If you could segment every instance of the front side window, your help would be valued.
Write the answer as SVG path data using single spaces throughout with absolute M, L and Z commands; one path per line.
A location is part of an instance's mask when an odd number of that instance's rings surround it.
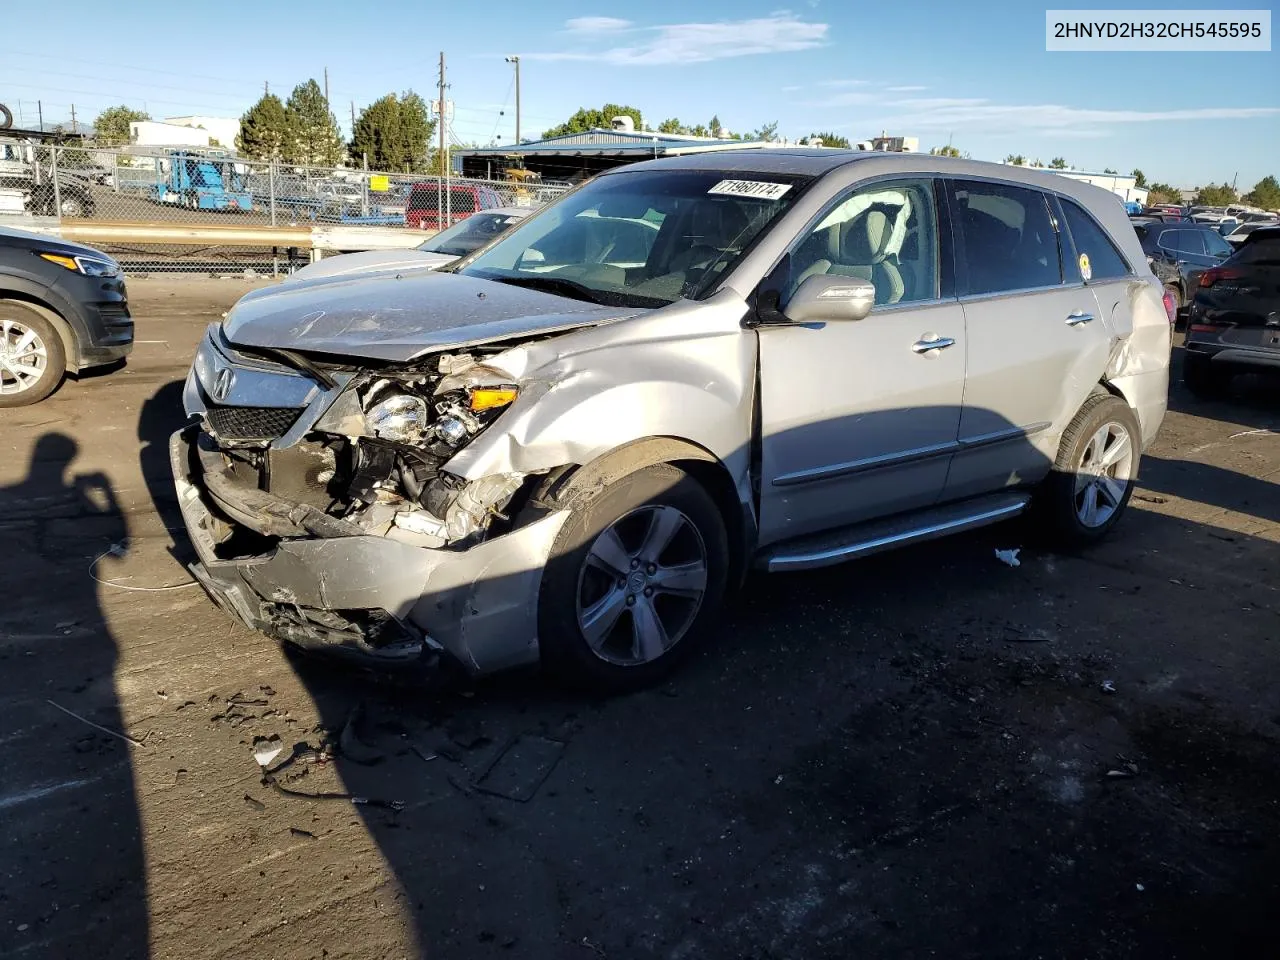
M 1089 278 L 1098 281 L 1127 277 L 1130 271 L 1127 263 L 1105 232 L 1090 215 L 1073 202 L 1064 198 L 1059 198 L 1069 232 L 1074 243 L 1077 260 L 1069 265 L 1068 276 L 1074 279 L 1083 279 L 1081 271 L 1081 257 L 1088 256 Z
M 463 256 L 479 248 L 522 218 L 516 215 L 481 212 L 468 217 L 452 227 L 437 234 L 419 246 L 418 250 L 457 256 Z
M 1045 196 L 1038 191 L 1009 184 L 955 180 L 952 184 L 954 211 L 967 278 L 966 293 L 972 296 L 1062 284 L 1058 241 Z
M 1200 256 L 1205 255 L 1205 249 L 1202 230 L 1179 230 L 1173 232 L 1172 242 L 1172 248 L 1175 252 Z
M 562 197 L 511 230 L 505 237 L 457 269 L 459 273 L 618 306 L 661 306 L 684 297 L 700 297 L 734 266 L 753 241 L 790 207 L 810 178 L 759 173 L 699 171 L 636 171 L 605 175 Z
M 788 295 L 810 276 L 822 274 L 859 277 L 875 285 L 877 306 L 934 299 L 938 296 L 938 231 L 931 182 L 925 179 L 882 182 L 859 187 L 824 216 L 791 254 Z

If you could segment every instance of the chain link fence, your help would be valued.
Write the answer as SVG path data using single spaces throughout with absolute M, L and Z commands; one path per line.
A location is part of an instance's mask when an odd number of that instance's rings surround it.
M 0 222 L 19 227 L 38 218 L 58 218 L 66 234 L 75 237 L 76 229 L 92 225 L 92 244 L 116 256 L 128 272 L 273 272 L 288 271 L 310 258 L 309 245 L 299 242 L 299 229 L 349 226 L 430 235 L 482 210 L 511 206 L 536 207 L 564 193 L 568 184 L 482 180 L 337 168 L 304 167 L 247 160 L 213 148 L 149 148 L 97 149 L 91 145 L 56 146 L 0 139 Z M 412 246 L 412 239 L 381 236 L 378 246 Z M 191 243 L 165 228 L 190 227 Z M 353 230 L 354 244 L 371 233 Z

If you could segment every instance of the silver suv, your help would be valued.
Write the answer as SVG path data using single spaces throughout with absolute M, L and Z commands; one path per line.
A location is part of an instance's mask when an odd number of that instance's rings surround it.
M 1114 527 L 1129 500 L 1141 455 L 1166 413 L 1171 318 L 1119 200 L 1105 191 L 1054 175 L 932 156 L 747 149 L 635 164 L 590 181 L 443 272 L 315 279 L 248 293 L 202 342 L 185 388 L 186 410 L 199 421 L 172 438 L 172 462 L 186 523 L 200 559 L 193 569 L 214 600 L 243 622 L 289 643 L 377 664 L 457 662 L 474 674 L 535 662 L 588 685 L 618 690 L 652 681 L 686 653 L 748 570 L 800 571 L 1011 518 L 1032 508 L 1064 545 L 1090 544 Z

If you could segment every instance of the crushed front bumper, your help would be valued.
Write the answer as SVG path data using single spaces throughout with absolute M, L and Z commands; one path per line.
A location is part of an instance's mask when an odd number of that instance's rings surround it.
M 369 664 L 391 665 L 429 660 L 443 651 L 474 675 L 537 661 L 537 609 L 542 572 L 554 540 L 568 514 L 556 512 L 518 529 L 465 549 L 427 549 L 378 536 L 361 534 L 347 522 L 326 517 L 318 525 L 311 509 L 251 488 L 216 484 L 216 497 L 212 494 L 196 448 L 198 428 L 189 426 L 170 437 L 170 456 L 180 508 L 198 558 L 191 571 L 217 605 L 252 628 L 295 645 Z M 273 545 L 259 555 L 223 559 L 217 546 L 237 523 L 271 539 Z

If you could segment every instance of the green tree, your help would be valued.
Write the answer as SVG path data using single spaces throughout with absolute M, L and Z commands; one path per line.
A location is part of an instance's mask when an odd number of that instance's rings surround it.
M 1131 173 L 1135 181 L 1135 187 L 1142 189 L 1147 188 L 1148 184 L 1145 175 L 1142 170 L 1135 168 Z
M 1035 168 L 1041 169 L 1045 166 L 1043 162 L 1040 158 L 1036 158 L 1030 165 Z
M 266 94 L 240 118 L 240 129 L 235 142 L 237 148 L 246 158 L 277 161 L 285 158 L 286 146 L 290 139 L 289 123 L 285 107 L 281 100 L 273 94 Z
M 1269 175 L 1258 182 L 1251 191 L 1244 195 L 1244 201 L 1267 210 L 1280 210 L 1280 185 L 1275 176 Z
M 809 134 L 809 140 L 820 139 L 824 147 L 832 147 L 846 149 L 851 149 L 851 143 L 847 138 L 832 132 L 819 132 Z
M 1148 204 L 1152 205 L 1159 204 L 1177 204 L 1181 202 L 1181 193 L 1175 186 L 1159 182 L 1148 184 Z
M 609 103 L 599 109 L 579 108 L 566 122 L 543 132 L 543 137 L 547 138 L 575 133 L 585 132 L 592 129 L 610 129 L 613 116 L 632 116 L 636 130 L 643 130 L 642 113 L 637 108 Z
M 1064 158 L 1060 157 L 1055 157 L 1050 162 L 1049 167 L 1053 169 L 1067 169 L 1068 165 Z
M 1015 155 L 1007 155 L 1004 162 L 1007 164 L 1017 166 L 1026 166 L 1026 160 L 1025 156 L 1020 154 Z
M 1104 174 L 1116 175 L 1119 173 L 1115 169 L 1107 167 L 1103 171 Z
M 686 134 L 688 131 L 684 124 L 677 118 L 670 118 L 661 122 L 657 128 L 658 132 L 669 134 Z
M 961 152 L 958 148 L 949 144 L 944 146 L 931 148 L 929 152 L 930 155 L 948 157 L 953 157 L 958 158 L 962 156 Z
M 764 124 L 755 131 L 749 138 L 752 139 L 767 142 L 774 142 L 779 139 L 777 135 L 778 121 L 773 121 Z
M 396 172 L 425 172 L 430 164 L 430 144 L 436 123 L 429 119 L 427 105 L 419 95 L 410 90 L 399 96 L 388 94 L 366 107 L 356 121 L 350 146 L 352 162 L 360 163 L 366 156 L 372 169 Z
M 313 78 L 295 87 L 284 107 L 288 123 L 288 138 L 285 145 L 285 161 L 301 165 L 336 166 L 343 156 L 343 143 L 334 117 L 319 85 Z
M 130 122 L 148 121 L 152 118 L 148 113 L 136 110 L 124 105 L 104 109 L 94 120 L 95 139 L 98 144 L 106 146 L 115 146 L 128 144 L 131 140 Z
M 708 125 L 709 135 L 716 138 L 721 138 L 725 137 L 726 133 L 717 115 L 713 115 Z
M 1235 202 L 1238 198 L 1237 192 L 1231 185 L 1224 183 L 1216 186 L 1212 185 L 1199 189 L 1192 202 L 1196 205 L 1217 206 L 1225 206 Z

